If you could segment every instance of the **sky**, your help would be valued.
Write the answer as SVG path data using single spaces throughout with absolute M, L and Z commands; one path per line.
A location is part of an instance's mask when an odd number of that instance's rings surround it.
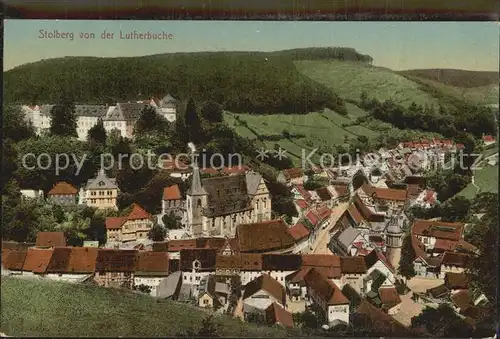
M 216 51 L 271 51 L 309 47 L 354 47 L 359 53 L 372 55 L 375 65 L 396 70 L 430 68 L 451 68 L 471 70 L 499 71 L 499 24 L 495 22 L 329 22 L 217 21 L 160 21 L 48 20 L 21 20 L 7 19 L 4 25 L 4 71 L 16 66 L 45 59 L 69 56 L 92 56 L 103 57 L 136 56 L 177 52 Z M 124 34 L 134 31 L 144 33 L 149 32 L 173 34 L 171 40 L 132 40 L 120 39 L 120 31 Z M 40 30 L 74 33 L 73 40 L 40 38 Z M 95 39 L 81 39 L 79 32 L 95 33 Z M 100 39 L 104 31 L 115 34 L 113 39 Z

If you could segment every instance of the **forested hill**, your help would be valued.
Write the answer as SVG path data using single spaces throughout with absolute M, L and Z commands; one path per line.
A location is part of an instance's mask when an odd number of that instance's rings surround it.
M 404 76 L 414 76 L 442 83 L 448 85 L 458 87 L 469 88 L 492 85 L 498 85 L 499 81 L 499 72 L 487 71 L 473 71 L 454 69 L 417 69 L 413 70 L 400 71 L 398 73 Z
M 305 113 L 326 107 L 338 111 L 344 109 L 342 100 L 338 98 L 334 90 L 316 82 L 297 71 L 293 61 L 309 59 L 314 60 L 338 59 L 370 63 L 372 57 L 358 53 L 352 48 L 336 48 L 311 48 L 290 50 L 275 52 L 212 52 L 163 54 L 139 57 L 98 58 L 94 57 L 68 57 L 44 60 L 20 66 L 4 73 L 5 100 L 9 102 L 30 103 L 48 103 L 55 102 L 62 92 L 70 91 L 77 102 L 96 103 L 112 103 L 125 100 L 134 100 L 139 94 L 160 96 L 169 93 L 180 99 L 191 97 L 201 100 L 211 99 L 223 104 L 226 109 L 235 112 L 269 113 L 278 112 L 290 113 L 294 112 Z

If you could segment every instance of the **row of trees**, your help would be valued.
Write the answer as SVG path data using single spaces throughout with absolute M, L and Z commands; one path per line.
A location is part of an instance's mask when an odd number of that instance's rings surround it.
M 381 102 L 374 98 L 370 99 L 364 91 L 361 95 L 359 103 L 360 107 L 368 111 L 374 118 L 390 123 L 399 128 L 408 129 L 416 129 L 426 131 L 435 132 L 449 138 L 458 139 L 464 139 L 468 133 L 476 137 L 480 137 L 484 134 L 496 134 L 496 124 L 493 112 L 490 108 L 463 103 L 456 103 L 456 106 L 441 106 L 437 109 L 430 107 L 423 107 L 412 102 L 408 109 L 389 100 Z

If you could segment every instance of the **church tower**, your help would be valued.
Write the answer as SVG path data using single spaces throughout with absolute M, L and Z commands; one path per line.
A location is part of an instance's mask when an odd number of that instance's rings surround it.
M 397 270 L 401 256 L 402 241 L 403 235 L 404 217 L 403 213 L 398 215 L 394 215 L 390 217 L 390 220 L 386 229 L 386 256 L 391 265 Z
M 187 222 L 188 228 L 190 232 L 193 236 L 201 236 L 203 232 L 203 216 L 202 212 L 204 207 L 206 207 L 207 203 L 207 192 L 203 187 L 201 182 L 200 173 L 197 162 L 197 158 L 195 155 L 193 162 L 193 170 L 192 181 L 191 185 L 186 194 L 186 200 Z

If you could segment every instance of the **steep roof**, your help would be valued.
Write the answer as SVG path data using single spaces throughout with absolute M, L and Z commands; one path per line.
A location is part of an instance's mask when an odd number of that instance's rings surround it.
M 247 189 L 246 177 L 245 174 L 237 174 L 237 175 L 203 179 L 202 184 L 208 195 L 207 207 L 205 211 L 207 217 L 215 217 L 230 214 L 239 211 L 251 210 L 250 201 Z
M 117 103 L 116 107 L 112 111 L 108 112 L 105 119 L 110 121 L 127 120 L 136 120 L 141 116 L 142 111 L 145 107 L 149 106 L 149 103 L 140 102 L 136 102 L 130 103 Z
M 341 269 L 342 274 L 359 274 L 366 273 L 367 269 L 364 257 L 340 257 Z
M 463 253 L 449 252 L 445 252 L 441 261 L 442 265 L 449 265 L 453 266 L 464 267 L 466 266 L 469 259 L 470 259 L 469 255 Z
M 265 311 L 266 315 L 266 319 L 268 324 L 279 324 L 285 327 L 289 327 L 290 328 L 294 327 L 293 315 L 275 302 L 273 302 Z
M 36 246 L 43 247 L 49 247 L 62 246 L 62 247 L 66 246 L 66 238 L 64 232 L 38 232 L 36 242 Z
M 55 247 L 53 251 L 50 261 L 46 269 L 47 273 L 64 273 L 68 272 L 69 263 L 71 252 L 71 247 Z
M 461 237 L 464 228 L 464 224 L 460 223 L 453 223 L 431 220 L 426 220 L 418 219 L 414 221 L 412 228 L 412 234 L 415 235 L 425 236 L 438 238 L 458 241 Z
M 390 288 L 380 288 L 378 292 L 379 292 L 379 296 L 382 303 L 382 309 L 386 310 L 387 311 L 394 307 L 398 305 L 402 302 L 400 297 L 396 289 L 397 288 L 392 287 Z
M 345 213 L 348 213 L 351 217 L 356 223 L 358 225 L 363 221 L 363 217 L 360 212 L 356 207 L 354 204 L 350 204 L 348 209 L 347 209 Z
M 126 250 L 104 249 L 99 249 L 96 261 L 96 271 L 101 272 L 132 272 L 135 270 L 136 250 Z
M 76 188 L 70 184 L 64 181 L 59 181 L 47 194 L 48 196 L 55 195 L 76 195 L 78 192 L 77 188 Z
M 304 278 L 306 285 L 311 289 L 315 291 L 326 304 L 331 305 L 338 305 L 349 304 L 349 300 L 343 295 L 339 287 L 324 275 L 314 268 L 312 268 L 307 274 Z
M 316 194 L 317 194 L 321 201 L 329 201 L 332 197 L 327 188 L 326 187 L 322 187 L 315 190 Z
M 262 269 L 263 261 L 262 254 L 252 253 L 241 253 L 241 268 L 242 270 L 251 271 L 261 271 Z
M 365 262 L 367 269 L 371 268 L 377 262 L 380 260 L 391 272 L 394 272 L 394 269 L 383 254 L 379 251 L 375 249 L 368 254 L 368 255 L 364 256 Z
M 27 251 L 25 260 L 21 270 L 36 273 L 45 273 L 50 262 L 53 253 L 53 249 L 42 249 L 32 248 Z
M 296 242 L 308 237 L 310 233 L 309 229 L 301 223 L 298 223 L 290 228 L 289 227 L 289 232 Z
M 163 200 L 178 200 L 182 198 L 180 190 L 178 186 L 179 185 L 173 185 L 171 186 L 165 187 L 163 193 Z
M 241 252 L 261 252 L 270 251 L 292 247 L 295 242 L 286 225 L 283 220 L 278 219 L 259 223 L 247 224 L 241 224 L 237 226 L 236 234 L 239 241 L 239 247 Z
M 144 275 L 167 276 L 169 273 L 169 257 L 168 252 L 137 251 L 135 271 L 136 276 Z
M 348 228 L 342 231 L 337 233 L 334 237 L 335 239 L 347 249 L 361 233 L 359 231 L 352 227 L 348 227 Z
M 372 211 L 366 206 L 364 204 L 357 194 L 354 197 L 354 203 L 357 209 L 365 220 L 375 222 L 383 222 L 385 218 L 385 216 L 380 214 L 377 214 Z
M 71 247 L 71 253 L 69 258 L 68 271 L 70 273 L 90 273 L 95 271 L 97 258 L 99 249 L 91 247 Z
M 128 216 L 120 217 L 107 217 L 105 223 L 107 229 L 117 229 L 121 228 L 126 221 L 133 220 L 140 220 L 147 219 L 151 220 L 151 215 L 147 212 L 137 203 L 132 204 L 132 209 Z
M 282 305 L 286 305 L 286 293 L 284 287 L 277 281 L 267 274 L 264 273 L 257 278 L 249 282 L 245 287 L 243 295 L 243 300 L 247 299 L 259 291 L 263 290 L 267 292 L 278 300 Z
M 118 189 L 118 186 L 116 184 L 116 179 L 114 178 L 108 178 L 105 173 L 104 170 L 99 170 L 97 175 L 95 178 L 87 180 L 86 189 L 88 190 L 97 189 L 101 190 L 105 190 L 110 189 L 108 190 Z
M 462 290 L 450 296 L 453 303 L 456 307 L 460 308 L 460 313 L 464 312 L 468 307 L 473 306 L 472 299 L 470 295 L 469 290 Z
M 302 268 L 314 268 L 327 277 L 333 279 L 340 278 L 341 274 L 341 264 L 340 257 L 335 255 L 327 254 L 302 254 Z
M 241 256 L 239 255 L 227 255 L 217 254 L 216 257 L 216 266 L 215 264 L 216 269 L 241 269 Z
M 5 269 L 18 271 L 22 270 L 25 263 L 25 260 L 27 256 L 28 250 L 20 249 L 18 250 L 2 250 L 2 264 Z
M 251 196 L 256 194 L 259 187 L 259 186 L 263 180 L 262 176 L 258 173 L 254 172 L 245 172 L 245 177 L 247 185 L 247 194 Z
M 469 285 L 470 280 L 470 276 L 468 274 L 464 273 L 458 273 L 446 272 L 445 275 L 445 285 L 450 289 L 467 289 Z
M 399 322 L 391 316 L 386 313 L 380 309 L 374 306 L 366 300 L 363 300 L 356 310 L 356 316 L 360 315 L 364 318 L 370 320 L 375 330 L 381 331 L 385 332 L 390 333 L 396 336 L 408 336 L 409 332 L 406 327 Z
M 262 269 L 266 271 L 294 271 L 300 269 L 302 265 L 302 259 L 301 255 L 297 254 L 263 254 L 262 259 L 263 264 L 262 265 Z
M 284 169 L 283 172 L 284 175 L 287 180 L 289 180 L 303 177 L 304 175 L 304 174 L 301 168 L 291 168 L 287 169 Z

